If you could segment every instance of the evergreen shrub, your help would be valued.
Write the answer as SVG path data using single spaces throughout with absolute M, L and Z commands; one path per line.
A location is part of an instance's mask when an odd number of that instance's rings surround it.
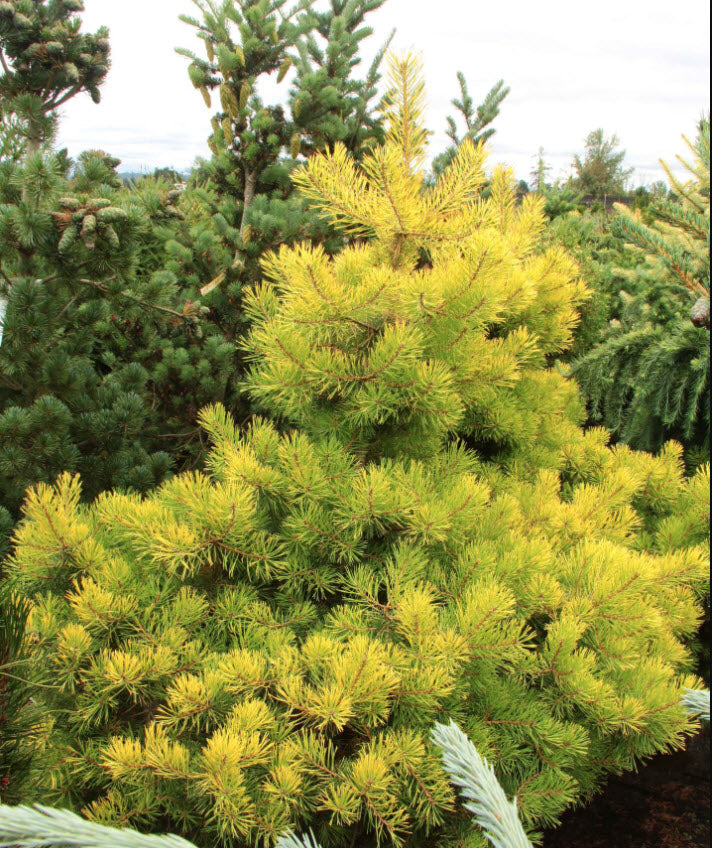
M 687 168 L 690 179 L 683 184 L 667 172 L 675 191 L 674 198 L 658 198 L 646 209 L 647 224 L 642 213 L 620 207 L 612 228 L 615 235 L 626 243 L 626 252 L 635 261 L 617 273 L 621 276 L 620 310 L 612 319 L 600 343 L 585 352 L 573 364 L 572 372 L 587 395 L 591 419 L 602 423 L 628 445 L 656 452 L 666 439 L 675 438 L 686 446 L 691 467 L 709 458 L 710 406 L 710 341 L 709 334 L 710 254 L 710 123 L 707 117 L 700 121 L 694 144 L 686 141 L 693 158 L 681 161 Z
M 319 246 L 286 247 L 264 260 L 267 279 L 250 297 L 249 388 L 280 424 L 257 418 L 241 430 L 219 404 L 200 414 L 213 446 L 206 471 L 181 474 L 148 495 L 104 492 L 90 507 L 81 503 L 81 483 L 69 474 L 28 494 L 9 576 L 32 600 L 27 637 L 38 701 L 46 712 L 41 778 L 24 788 L 24 799 L 68 807 L 99 823 L 180 834 L 201 846 L 272 845 L 287 831 L 312 832 L 323 846 L 485 847 L 486 838 L 459 806 L 429 737 L 434 723 L 455 720 L 487 759 L 530 833 L 557 822 L 563 809 L 591 795 L 609 773 L 633 768 L 657 752 L 678 748 L 699 725 L 680 704 L 684 689 L 698 687 L 683 639 L 696 631 L 708 578 L 709 469 L 684 479 L 679 446 L 669 443 L 658 457 L 608 445 L 604 430 L 581 431 L 582 410 L 575 385 L 545 363 L 569 343 L 585 291 L 572 261 L 559 248 L 537 249 L 545 221 L 540 200 L 529 197 L 517 206 L 512 174 L 497 168 L 483 201 L 485 151 L 466 140 L 434 188 L 424 188 L 423 88 L 417 61 L 395 60 L 386 108 L 387 140 L 357 165 L 342 146 L 312 159 L 295 177 L 303 192 L 334 224 L 363 239 L 329 259 Z

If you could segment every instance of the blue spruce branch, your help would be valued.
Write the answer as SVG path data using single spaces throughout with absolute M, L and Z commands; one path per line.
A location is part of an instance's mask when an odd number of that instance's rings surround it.
M 449 726 L 437 723 L 430 737 L 442 752 L 443 765 L 452 782 L 461 789 L 461 794 L 466 800 L 464 807 L 474 815 L 476 823 L 480 826 L 495 848 L 533 848 L 518 817 L 516 802 L 509 802 L 494 773 L 493 769 L 479 753 L 473 744 L 455 723 L 451 722 Z
M 700 718 L 708 722 L 710 721 L 710 694 L 709 690 L 696 690 L 686 689 L 681 704 L 687 708 L 688 713 L 693 714 L 699 714 Z
M 316 840 L 311 831 L 309 834 L 299 837 L 291 833 L 280 838 L 274 848 L 322 848 Z
M 80 848 L 197 848 L 194 844 L 176 835 L 146 835 L 130 830 L 121 830 L 87 821 L 69 811 L 37 806 L 33 807 L 21 806 L 15 807 L 0 805 L 0 848 Z M 311 833 L 300 838 L 292 834 L 281 837 L 274 848 L 321 848 Z
M 175 835 L 146 835 L 130 830 L 121 830 L 89 822 L 70 812 L 41 806 L 29 807 L 25 806 L 13 807 L 0 805 L 0 848 L 72 848 L 197 848 L 193 844 Z

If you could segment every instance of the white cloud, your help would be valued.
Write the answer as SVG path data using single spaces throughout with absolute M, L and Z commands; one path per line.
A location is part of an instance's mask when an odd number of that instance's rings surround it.
M 365 58 L 369 58 L 395 26 L 395 49 L 415 48 L 423 53 L 429 94 L 428 125 L 435 131 L 432 141 L 434 151 L 446 145 L 445 116 L 452 111 L 449 102 L 457 93 L 456 71 L 464 71 L 474 98 L 482 98 L 496 80 L 503 78 L 513 91 L 503 104 L 492 143 L 492 158 L 514 166 L 519 176 L 527 178 L 540 144 L 557 172 L 565 170 L 591 130 L 600 127 L 617 134 L 640 183 L 662 177 L 657 158 L 671 161 L 683 148 L 680 133 L 693 134 L 699 114 L 709 109 L 709 5 L 693 0 L 678 0 L 673 9 L 667 0 L 597 0 L 596 4 L 558 0 L 500 0 L 494 3 L 476 3 L 471 0 L 389 0 L 369 18 L 375 32 Z M 67 105 L 59 139 L 74 154 L 85 148 L 102 147 L 122 159 L 125 170 L 167 165 L 188 167 L 196 156 L 206 155 L 210 113 L 186 77 L 187 60 L 174 52 L 174 46 L 201 48 L 190 27 L 177 20 L 178 14 L 196 12 L 191 0 L 124 0 L 120 3 L 86 0 L 85 29 L 92 30 L 103 23 L 110 27 L 113 63 L 100 106 L 79 97 Z

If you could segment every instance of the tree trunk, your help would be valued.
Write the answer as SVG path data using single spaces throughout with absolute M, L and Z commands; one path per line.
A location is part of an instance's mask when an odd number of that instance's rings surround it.
M 245 170 L 245 187 L 244 204 L 240 232 L 241 237 L 243 237 L 246 225 L 247 215 L 250 208 L 254 200 L 256 191 L 257 175 L 257 171 L 249 171 Z
M 39 152 L 41 147 L 41 140 L 39 136 L 31 135 L 28 140 L 28 145 L 26 151 L 26 157 L 29 157 Z

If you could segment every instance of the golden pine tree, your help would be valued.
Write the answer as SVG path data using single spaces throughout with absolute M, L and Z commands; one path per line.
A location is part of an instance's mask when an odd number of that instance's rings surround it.
M 511 174 L 498 169 L 483 200 L 485 152 L 466 142 L 436 188 L 424 187 L 423 92 L 418 62 L 393 61 L 388 140 L 357 168 L 342 148 L 310 162 L 297 178 L 302 190 L 332 221 L 368 238 L 331 259 L 309 244 L 281 251 L 264 262 L 268 279 L 251 298 L 250 389 L 285 427 L 256 419 L 241 433 L 223 407 L 205 409 L 201 419 L 213 443 L 208 472 L 179 475 L 150 497 L 105 493 L 91 507 L 80 504 L 80 483 L 67 476 L 29 494 L 11 565 L 12 576 L 33 599 L 30 626 L 38 696 L 52 716 L 44 741 L 44 779 L 25 796 L 73 807 L 96 821 L 183 834 L 202 846 L 271 846 L 286 830 L 313 830 L 323 846 L 485 847 L 485 837 L 460 810 L 429 736 L 434 722 L 455 719 L 495 768 L 530 830 L 554 822 L 568 805 L 591 794 L 609 772 L 631 768 L 656 752 L 678 747 L 698 726 L 679 704 L 683 687 L 697 685 L 684 639 L 696 631 L 708 582 L 709 470 L 685 481 L 677 445 L 669 444 L 658 458 L 608 446 L 604 430 L 582 433 L 576 388 L 547 363 L 568 341 L 585 290 L 563 252 L 535 250 L 544 219 L 536 199 L 515 206 Z

